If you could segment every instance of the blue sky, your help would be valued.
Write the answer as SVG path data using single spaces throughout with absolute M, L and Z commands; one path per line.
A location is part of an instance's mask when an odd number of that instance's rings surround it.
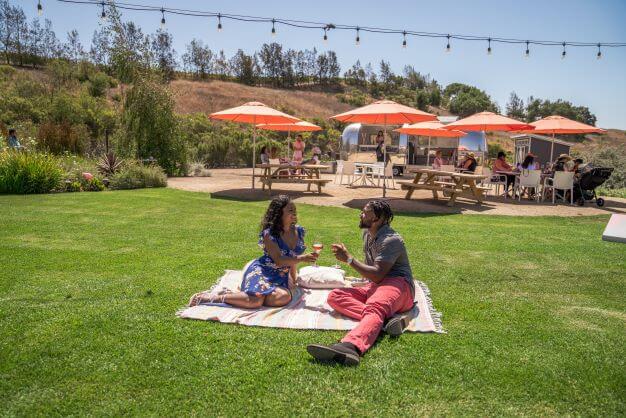
M 446 39 L 408 38 L 408 48 L 402 49 L 402 36 L 361 33 L 361 46 L 355 46 L 355 33 L 347 31 L 330 32 L 328 45 L 322 43 L 322 31 L 299 29 L 277 26 L 278 35 L 272 39 L 269 24 L 247 23 L 224 20 L 222 33 L 216 32 L 216 19 L 176 16 L 166 16 L 168 30 L 174 35 L 175 47 L 180 57 L 187 42 L 194 38 L 202 39 L 214 50 L 223 49 L 228 57 L 240 48 L 249 53 L 257 51 L 264 42 L 276 41 L 288 48 L 330 50 L 337 52 L 343 72 L 358 59 L 363 63 L 371 62 L 376 70 L 381 59 L 389 61 L 395 72 L 401 72 L 404 65 L 413 65 L 418 71 L 429 74 L 443 85 L 458 82 L 474 85 L 486 91 L 503 109 L 512 90 L 525 100 L 530 95 L 545 99 L 566 99 L 577 105 L 586 105 L 597 117 L 599 127 L 626 129 L 626 48 L 604 48 L 602 60 L 596 60 L 597 48 L 568 48 L 567 59 L 561 60 L 561 47 L 531 46 L 531 58 L 523 58 L 524 45 L 493 44 L 491 57 L 486 54 L 486 42 L 452 41 L 452 53 L 444 53 Z M 303 2 L 268 1 L 126 0 L 135 3 L 228 13 L 424 31 L 528 39 L 592 42 L 626 42 L 626 0 L 521 1 L 451 1 L 443 2 L 407 1 L 383 2 L 320 0 Z M 93 6 L 62 3 L 54 0 L 42 0 L 45 18 L 50 18 L 59 38 L 74 27 L 79 31 L 83 44 L 89 45 L 93 31 L 98 25 L 99 10 Z M 153 32 L 159 27 L 160 13 L 123 11 L 123 18 L 136 22 L 147 32 Z M 21 4 L 30 18 L 36 15 L 36 0 L 10 1 L 14 4 Z

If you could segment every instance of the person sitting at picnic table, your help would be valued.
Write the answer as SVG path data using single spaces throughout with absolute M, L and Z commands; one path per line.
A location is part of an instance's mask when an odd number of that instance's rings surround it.
M 9 147 L 18 150 L 23 148 L 18 139 L 16 134 L 16 130 L 14 129 L 9 129 L 8 134 L 7 142 Z
M 436 170 L 442 169 L 441 168 L 443 164 L 442 155 L 442 154 L 441 150 L 437 150 L 435 153 L 435 157 L 432 163 L 432 168 Z
M 322 154 L 321 150 L 318 145 L 314 145 L 312 149 L 312 158 L 306 161 L 305 160 L 305 164 L 319 164 L 321 161 L 321 154 Z
M 270 156 L 267 150 L 267 148 L 268 147 L 264 146 L 261 148 L 260 155 L 261 163 L 264 164 L 269 164 L 270 162 Z
M 513 167 L 506 162 L 506 156 L 505 152 L 501 151 L 497 153 L 497 157 L 493 165 L 493 172 L 497 174 L 497 172 L 503 172 L 506 177 L 505 192 L 508 195 L 509 186 L 512 186 L 514 184 L 516 176 L 513 174 L 508 174 L 514 171 Z M 495 176 L 499 178 L 499 175 Z
M 263 250 L 263 255 L 250 263 L 244 273 L 240 292 L 234 292 L 223 289 L 214 289 L 210 291 L 198 293 L 192 296 L 189 302 L 189 307 L 204 303 L 223 303 L 242 308 L 258 308 L 262 306 L 278 307 L 287 305 L 292 299 L 291 289 L 296 285 L 296 265 L 303 262 L 314 263 L 317 259 L 319 254 L 313 253 L 304 254 L 306 247 L 304 243 L 305 229 L 297 223 L 296 206 L 287 195 L 279 195 L 271 201 L 261 223 L 261 232 L 258 244 Z
M 471 173 L 475 172 L 475 170 L 477 166 L 477 163 L 474 152 L 469 152 L 465 157 L 464 161 L 462 162 L 460 166 L 461 172 L 471 172 Z
M 567 154 L 561 154 L 557 159 L 552 166 L 552 177 L 555 171 L 571 171 L 569 163 L 572 159 L 572 157 Z
M 528 170 L 539 170 L 540 166 L 539 161 L 535 162 L 535 157 L 537 156 L 531 153 L 528 153 L 521 164 L 518 164 L 518 169 L 519 171 Z
M 359 228 L 364 229 L 363 236 L 365 259 L 364 263 L 353 257 L 344 244 L 340 243 L 332 244 L 332 250 L 337 260 L 345 263 L 353 268 L 363 277 L 370 280 L 365 286 L 333 289 L 328 296 L 327 303 L 339 313 L 359 321 L 358 325 L 344 336 L 340 342 L 329 346 L 316 344 L 307 345 L 307 351 L 319 361 L 333 361 L 345 365 L 358 365 L 361 357 L 374 343 L 383 328 L 390 336 L 399 336 L 408 325 L 409 319 L 403 315 L 392 317 L 397 313 L 408 311 L 413 308 L 415 291 L 412 273 L 406 248 L 402 237 L 391 228 L 390 224 L 393 219 L 393 213 L 387 201 L 375 200 L 367 203 L 361 212 Z

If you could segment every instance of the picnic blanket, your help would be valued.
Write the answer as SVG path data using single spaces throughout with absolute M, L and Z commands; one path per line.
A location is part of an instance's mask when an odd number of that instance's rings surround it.
M 258 309 L 242 309 L 223 304 L 202 304 L 197 306 L 184 308 L 176 313 L 179 317 L 189 319 L 206 320 L 250 326 L 302 329 L 349 330 L 355 327 L 358 321 L 344 316 L 334 311 L 326 302 L 330 289 L 308 289 L 297 287 L 293 293 L 292 301 L 286 306 L 277 308 L 265 307 Z M 411 332 L 433 332 L 442 333 L 441 314 L 434 309 L 427 286 L 423 283 L 416 280 L 415 304 L 412 310 L 402 315 L 408 315 L 411 319 L 406 331 Z M 216 285 L 237 291 L 241 283 L 243 270 L 227 270 Z

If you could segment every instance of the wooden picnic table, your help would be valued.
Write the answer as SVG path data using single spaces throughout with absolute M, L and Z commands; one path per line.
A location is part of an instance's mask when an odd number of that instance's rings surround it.
M 267 186 L 269 192 L 271 192 L 272 184 L 277 183 L 296 183 L 307 184 L 307 191 L 311 191 L 311 185 L 316 184 L 318 193 L 322 193 L 322 187 L 332 180 L 320 179 L 320 171 L 331 168 L 329 166 L 317 164 L 309 164 L 295 165 L 283 163 L 279 164 L 260 164 L 255 166 L 263 170 L 261 175 L 256 175 L 262 184 L 262 191 Z
M 441 192 L 444 196 L 449 195 L 448 206 L 453 206 L 458 197 L 468 198 L 475 201 L 479 204 L 483 202 L 486 192 L 488 188 L 477 185 L 476 182 L 484 179 L 488 176 L 482 175 L 472 174 L 422 168 L 418 168 L 411 171 L 415 172 L 415 178 L 411 181 L 399 181 L 403 190 L 407 190 L 406 199 L 410 199 L 415 189 L 431 190 L 434 199 L 438 199 L 438 192 Z M 444 180 L 440 180 L 441 177 L 451 179 L 451 181 Z

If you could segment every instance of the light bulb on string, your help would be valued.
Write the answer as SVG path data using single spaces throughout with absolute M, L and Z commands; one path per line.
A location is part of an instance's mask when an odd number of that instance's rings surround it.
M 488 42 L 487 55 L 491 55 L 492 53 L 491 42 L 491 38 L 488 38 Z
M 105 5 L 104 1 L 101 2 L 102 10 L 100 18 L 102 23 L 104 23 L 106 21 L 107 15 L 106 17 Z
M 404 31 L 403 34 L 403 40 L 402 47 L 405 48 L 407 47 L 406 35 L 406 31 Z
M 37 12 L 38 16 L 42 16 L 43 12 L 43 8 L 40 0 L 38 2 L 37 8 Z
M 222 31 L 221 14 L 218 14 L 218 24 L 217 28 L 218 32 L 221 32 Z
M 525 55 L 524 53 L 525 58 L 529 58 L 530 54 L 529 47 L 529 41 L 526 41 L 526 46 Z
M 451 50 L 450 40 L 451 36 L 449 35 L 447 35 L 447 43 L 445 51 L 447 53 L 449 53 Z
M 324 33 L 323 40 L 324 44 L 327 44 L 328 43 L 327 28 L 324 28 Z
M 161 23 L 160 25 L 161 29 L 165 29 L 166 25 L 166 21 L 164 15 L 164 10 L 165 9 L 161 8 L 162 16 Z
M 276 36 L 275 23 L 275 19 L 272 19 L 272 27 L 271 31 L 272 37 L 275 37 Z
M 356 46 L 359 46 L 360 44 L 360 37 L 359 32 L 360 30 L 358 26 L 356 29 L 356 41 L 355 39 Z
M 565 59 L 566 57 L 566 43 L 564 42 L 562 43 L 563 49 L 561 56 L 561 59 Z
M 597 60 L 600 60 L 602 58 L 601 45 L 600 43 L 597 44 L 598 50 L 598 51 L 596 55 L 597 56 Z

